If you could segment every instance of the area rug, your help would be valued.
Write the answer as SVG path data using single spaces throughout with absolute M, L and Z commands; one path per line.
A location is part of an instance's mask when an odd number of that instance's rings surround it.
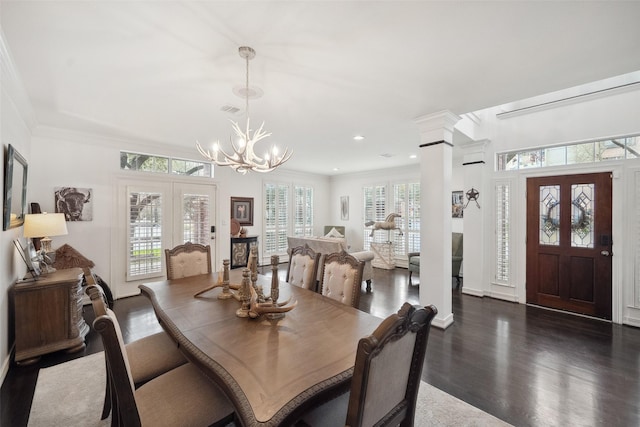
M 68 427 L 72 426 L 93 427 L 106 427 L 110 425 L 110 419 L 100 421 L 105 386 L 104 363 L 104 353 L 100 352 L 48 368 L 40 369 L 28 423 L 28 427 Z M 423 381 L 420 386 L 415 421 L 415 426 L 456 426 L 479 427 L 509 426 L 510 425 L 430 385 Z

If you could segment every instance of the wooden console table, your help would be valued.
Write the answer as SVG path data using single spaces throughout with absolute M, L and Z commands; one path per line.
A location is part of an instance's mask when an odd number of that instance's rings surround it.
M 85 345 L 84 338 L 89 331 L 89 326 L 85 323 L 82 313 L 82 280 L 83 272 L 81 268 L 70 268 L 56 271 L 40 277 L 37 281 L 23 282 L 16 283 L 13 288 L 15 329 L 15 362 L 20 365 L 26 365 L 37 362 L 41 355 L 64 349 L 71 353 L 84 349 Z
M 230 266 L 231 269 L 243 267 L 247 266 L 250 248 L 258 245 L 258 236 L 250 236 L 246 237 L 231 237 L 231 247 L 230 251 L 231 255 Z

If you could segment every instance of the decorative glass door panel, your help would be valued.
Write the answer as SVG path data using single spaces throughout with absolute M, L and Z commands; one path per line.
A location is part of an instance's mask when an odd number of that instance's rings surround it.
M 540 191 L 540 244 L 547 245 L 559 245 L 560 207 L 560 185 L 552 185 L 550 186 L 540 186 L 539 193 Z
M 574 247 L 594 248 L 594 229 L 593 225 L 594 217 L 594 194 L 595 184 L 591 183 L 589 184 L 573 184 L 571 187 L 571 196 L 572 200 L 571 205 L 572 212 L 571 219 L 571 245 Z
M 526 286 L 528 303 L 590 315 L 611 320 L 611 255 L 612 251 L 611 230 L 611 213 L 612 197 L 610 173 L 600 173 L 536 178 L 528 178 L 527 183 L 527 241 Z

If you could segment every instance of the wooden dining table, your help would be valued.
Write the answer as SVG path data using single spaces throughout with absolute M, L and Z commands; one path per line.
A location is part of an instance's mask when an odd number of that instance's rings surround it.
M 371 333 L 380 324 L 381 319 L 308 290 L 280 282 L 280 301 L 297 301 L 297 306 L 280 319 L 271 320 L 263 316 L 255 319 L 238 317 L 235 312 L 242 304 L 235 299 L 218 299 L 221 288 L 212 289 L 196 297 L 193 295 L 217 282 L 217 273 L 161 281 L 140 285 L 141 292 L 149 298 L 162 326 L 177 342 L 187 358 L 223 389 L 230 399 L 243 426 L 284 426 L 293 424 L 306 410 L 331 397 L 347 391 L 352 377 L 358 340 Z M 265 295 L 269 295 L 271 278 L 259 274 L 257 284 L 263 287 Z M 231 283 L 241 284 L 242 271 L 231 270 Z

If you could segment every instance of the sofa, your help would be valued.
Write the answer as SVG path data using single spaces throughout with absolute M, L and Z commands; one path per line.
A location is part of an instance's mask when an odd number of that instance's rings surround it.
M 459 290 L 461 283 L 460 271 L 463 258 L 463 233 L 454 232 L 452 235 L 452 277 L 456 277 L 457 282 L 456 286 Z M 408 257 L 409 284 L 412 285 L 412 272 L 420 273 L 420 252 L 409 252 Z
M 348 252 L 353 256 L 360 261 L 364 261 L 363 279 L 366 283 L 366 290 L 371 292 L 371 283 L 373 276 L 373 268 L 371 262 L 375 256 L 372 251 L 349 252 L 345 237 L 287 237 L 289 250 L 294 247 L 308 245 L 310 249 L 321 254 L 318 271 L 318 275 L 317 279 L 319 282 L 322 269 L 321 267 L 324 261 L 324 255 L 344 251 Z

